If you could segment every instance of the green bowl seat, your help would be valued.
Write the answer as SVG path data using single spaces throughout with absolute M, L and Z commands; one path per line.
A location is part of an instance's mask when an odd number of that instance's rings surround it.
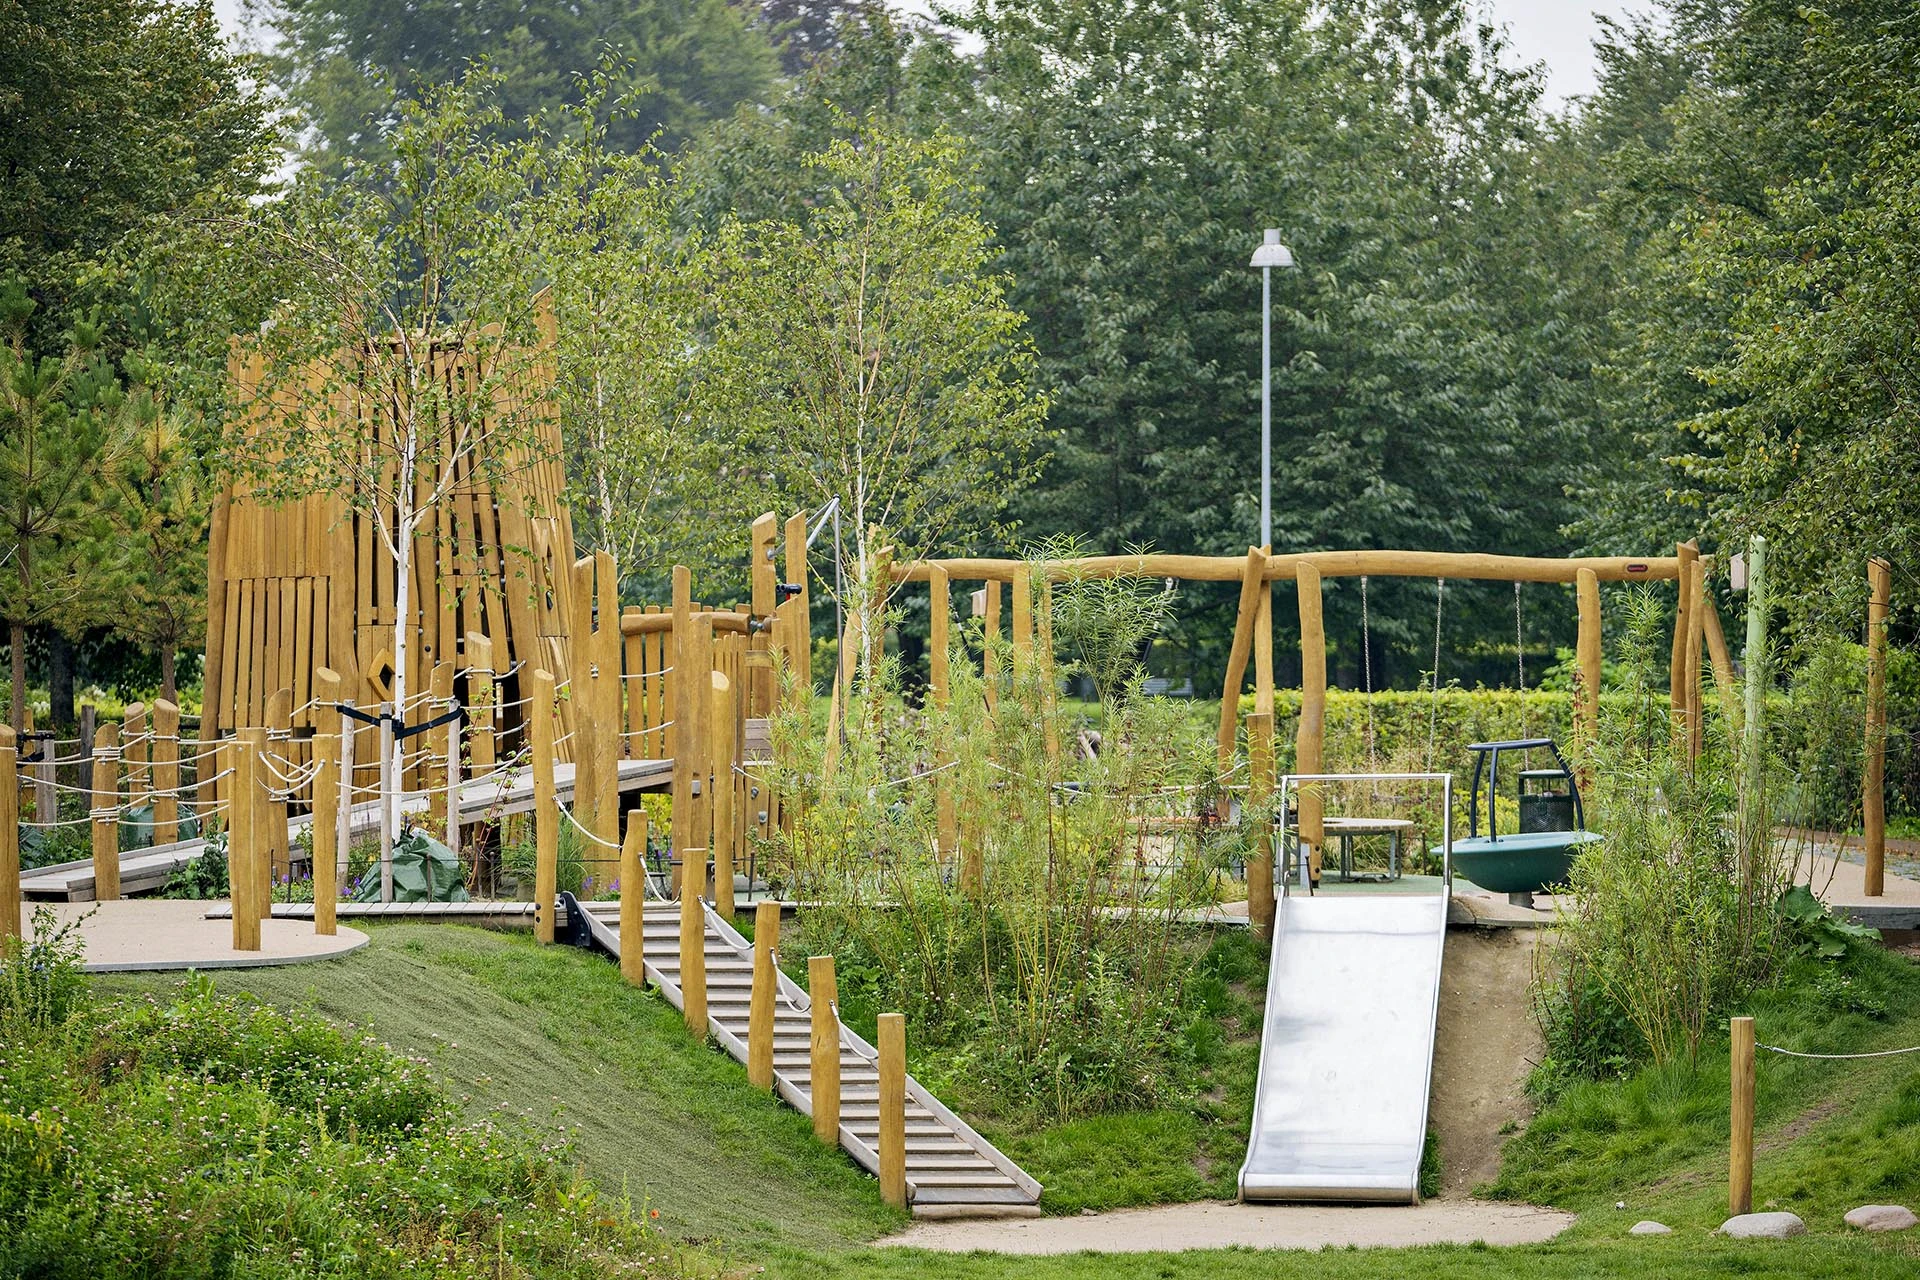
M 1453 871 L 1488 891 L 1511 894 L 1539 892 L 1568 882 L 1573 861 L 1582 848 L 1602 839 L 1596 831 L 1565 831 L 1532 832 L 1460 838 L 1452 843 L 1451 862 Z M 1442 855 L 1444 846 L 1435 845 L 1431 852 Z

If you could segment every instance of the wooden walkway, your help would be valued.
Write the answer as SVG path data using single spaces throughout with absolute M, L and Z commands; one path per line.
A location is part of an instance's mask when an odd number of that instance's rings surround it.
M 1042 1189 L 1037 1182 L 909 1076 L 906 1082 L 906 1171 L 909 1201 L 916 1211 L 1034 1211 Z M 708 906 L 706 913 L 705 956 L 710 1034 L 738 1061 L 746 1062 L 754 947 Z M 879 1098 L 875 1048 L 841 1023 L 841 1146 L 869 1172 L 878 1173 Z M 804 990 L 781 972 L 774 1035 L 774 1084 L 779 1095 L 802 1113 L 811 1115 L 811 1004 Z M 679 981 L 679 904 L 649 902 L 644 915 L 645 972 L 672 1005 L 685 1008 Z M 620 952 L 618 902 L 581 904 L 593 942 L 617 958 Z
M 529 811 L 533 805 L 533 781 L 530 767 L 500 777 L 468 782 L 461 787 L 459 807 L 463 825 Z M 158 891 L 173 873 L 204 851 L 204 840 L 197 838 L 120 853 L 122 895 Z M 94 897 L 94 873 L 91 859 L 49 865 L 21 874 L 22 898 L 46 901 L 91 901 Z M 672 760 L 621 760 L 618 766 L 620 792 L 664 790 L 671 785 Z M 379 829 L 378 802 L 368 801 L 354 805 L 349 830 L 355 836 Z M 556 792 L 561 803 L 571 803 L 576 766 L 564 762 L 555 765 Z M 402 815 L 417 816 L 428 813 L 432 795 L 417 791 L 402 797 Z M 293 815 L 288 822 L 290 836 L 296 836 L 311 823 L 310 814 Z

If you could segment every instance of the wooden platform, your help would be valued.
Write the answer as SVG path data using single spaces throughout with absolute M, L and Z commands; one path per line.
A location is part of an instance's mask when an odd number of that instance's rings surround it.
M 50 908 L 62 922 L 78 922 L 78 935 L 85 948 L 83 970 L 93 972 L 269 967 L 333 958 L 357 950 L 369 941 L 367 934 L 343 925 L 333 936 L 315 935 L 311 923 L 279 918 L 262 922 L 260 951 L 238 951 L 232 948 L 231 907 L 199 900 L 122 900 L 93 904 L 53 904 Z M 23 924 L 30 931 L 34 905 L 22 905 Z M 225 906 L 217 918 L 208 910 Z
M 917 1211 L 949 1211 L 957 1205 L 1014 1213 L 1030 1212 L 1040 1199 L 1040 1185 L 909 1076 L 906 1083 L 906 1155 L 909 1204 Z M 746 1061 L 753 946 L 709 907 L 706 911 L 706 963 L 710 1035 L 737 1060 Z M 878 1173 L 878 1074 L 874 1047 L 841 1024 L 841 1145 L 867 1170 Z M 811 1004 L 805 991 L 782 973 L 775 1022 L 775 1091 L 802 1113 L 811 1115 Z M 679 904 L 649 902 L 644 915 L 645 974 L 677 1009 L 685 1006 L 678 979 Z M 618 957 L 620 902 L 582 904 L 595 943 Z
M 463 823 L 478 822 L 532 810 L 533 786 L 531 769 L 521 769 L 513 775 L 465 784 L 460 792 L 460 813 Z M 201 854 L 204 842 L 198 838 L 121 853 L 121 885 L 123 895 L 153 892 L 161 889 L 173 872 Z M 56 864 L 23 873 L 21 886 L 24 899 L 47 901 L 91 901 L 94 897 L 94 874 L 91 859 Z M 672 760 L 623 760 L 619 762 L 619 788 L 622 793 L 666 790 L 671 784 Z M 378 802 L 368 801 L 355 805 L 349 825 L 355 836 L 379 829 Z M 572 800 L 575 766 L 569 762 L 555 765 L 556 792 L 562 804 Z M 402 814 L 421 816 L 429 811 L 430 795 L 417 791 L 402 797 Z M 310 814 L 291 817 L 288 829 L 294 836 L 311 824 Z

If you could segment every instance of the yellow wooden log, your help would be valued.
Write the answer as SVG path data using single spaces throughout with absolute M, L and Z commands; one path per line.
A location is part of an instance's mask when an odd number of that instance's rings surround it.
M 1303 565 L 1296 580 L 1301 636 L 1302 674 L 1302 700 L 1296 740 L 1296 772 L 1304 775 L 1322 773 L 1327 677 L 1320 574 L 1314 566 Z M 1308 862 L 1310 881 L 1317 885 L 1320 878 L 1324 839 L 1322 792 L 1317 784 L 1304 784 L 1298 792 L 1298 830 L 1302 851 Z
M 1013 673 L 1016 684 L 1025 679 L 1029 673 L 1033 643 L 1033 596 L 1030 563 L 1020 562 L 1015 565 L 1010 589 L 1012 614 L 1011 637 Z
M 122 731 L 122 758 L 128 809 L 146 807 L 151 801 L 150 746 L 147 737 L 147 709 L 144 703 L 136 701 L 127 705 L 123 710 Z
M 0 940 L 21 936 L 22 929 L 19 841 L 19 796 L 18 756 L 15 733 L 10 726 L 0 724 Z
M 1691 733 L 1688 718 L 1690 683 L 1686 672 L 1693 622 L 1690 566 L 1697 557 L 1697 545 L 1689 542 L 1678 544 L 1676 559 L 1681 567 L 1676 574 L 1679 587 L 1670 658 L 1670 717 L 1672 725 L 1672 745 L 1676 756 L 1687 754 Z
M 1001 597 L 1002 585 L 998 580 L 986 583 L 983 615 L 983 648 L 982 671 L 986 701 L 989 712 L 997 711 L 1001 670 L 1000 665 L 999 644 L 1001 636 Z
M 1597 737 L 1599 698 L 1602 675 L 1602 608 L 1598 577 L 1590 569 L 1579 572 L 1577 585 L 1578 623 L 1576 652 L 1577 668 L 1577 684 L 1573 701 L 1574 746 L 1583 755 L 1591 751 Z
M 620 966 L 624 980 L 635 986 L 645 986 L 644 919 L 647 892 L 644 860 L 648 835 L 648 817 L 645 808 L 636 808 L 628 817 L 626 830 L 621 849 L 620 884 Z
M 558 814 L 555 780 L 554 715 L 555 680 L 552 674 L 542 669 L 531 672 L 528 714 L 534 784 L 534 823 L 536 836 L 535 931 L 538 942 L 554 942 L 557 892 Z
M 1253 854 L 1246 862 L 1249 919 L 1259 937 L 1270 940 L 1275 922 L 1276 905 L 1273 860 L 1272 824 L 1263 816 L 1261 831 L 1256 835 Z M 1248 807 L 1250 814 L 1270 801 L 1275 783 L 1275 763 L 1272 713 L 1256 712 L 1247 718 L 1249 758 Z
M 1891 603 L 1891 573 L 1889 561 L 1875 557 L 1868 564 L 1869 594 L 1866 640 L 1867 654 L 1867 687 L 1865 741 L 1866 757 L 1863 786 L 1863 828 L 1865 840 L 1865 894 L 1871 898 L 1884 895 L 1885 859 L 1885 772 L 1887 735 L 1887 621 Z
M 1252 644 L 1255 673 L 1255 712 L 1271 716 L 1274 712 L 1273 589 L 1272 584 L 1262 581 L 1254 627 Z M 1270 549 L 1263 548 L 1263 558 Z
M 679 941 L 680 983 L 682 991 L 684 1019 L 689 1032 L 702 1042 L 708 1035 L 707 990 L 705 963 L 705 915 L 703 903 L 706 849 L 687 849 L 683 855 Z
M 117 900 L 120 896 L 119 820 L 119 746 L 115 726 L 108 722 L 99 726 L 95 733 L 92 760 L 92 859 L 95 878 L 95 899 L 101 901 Z
M 769 618 L 775 616 L 777 581 L 776 546 L 781 531 L 775 513 L 768 511 L 755 518 L 750 528 L 749 566 L 750 572 L 750 611 L 756 618 Z M 763 668 L 756 666 L 741 695 L 748 716 L 766 716 L 772 712 L 774 697 L 771 667 Z
M 492 640 L 481 632 L 468 632 L 466 636 L 468 719 L 468 749 L 474 774 L 479 777 L 489 772 L 497 765 L 497 751 L 495 719 L 497 703 Z
M 167 699 L 157 699 L 152 706 L 152 764 L 153 844 L 174 843 L 178 838 L 180 767 L 179 708 Z
M 806 542 L 807 520 L 805 513 L 799 512 L 790 517 L 785 526 L 785 562 L 786 582 L 800 586 L 800 592 L 788 601 L 788 608 L 792 611 L 788 637 L 787 670 L 797 697 L 804 697 L 811 692 L 811 637 L 810 582 Z
M 694 779 L 697 771 L 692 742 L 685 732 L 695 718 L 688 709 L 696 702 L 689 691 L 695 688 L 691 670 L 691 615 L 690 570 L 684 565 L 675 565 L 672 571 L 671 631 L 667 648 L 667 664 L 671 668 L 668 689 L 673 713 L 666 744 L 674 764 L 671 777 L 671 847 L 676 860 L 697 842 L 693 838 Z
M 340 797 L 340 747 L 339 732 L 342 719 L 338 706 L 343 681 L 337 672 L 325 666 L 314 669 L 313 682 L 315 705 L 313 709 L 315 769 L 311 828 L 315 934 L 329 936 L 337 934 L 336 905 L 339 897 L 337 880 Z
M 296 765 L 291 737 L 292 693 L 284 686 L 272 692 L 266 703 L 266 751 L 277 758 L 277 770 L 272 762 L 263 766 L 259 799 L 266 806 L 262 829 L 269 865 L 264 887 L 269 903 L 275 875 L 291 876 L 291 852 L 289 826 L 289 787 L 282 777 L 293 778 Z
M 593 633 L 593 613 L 595 605 L 595 561 L 591 555 L 578 558 L 570 568 L 568 634 L 568 703 L 572 718 L 571 757 L 575 766 L 572 806 L 573 817 L 584 829 L 598 833 L 599 775 L 603 766 L 601 754 L 603 727 L 599 722 L 600 700 L 597 695 L 594 673 L 595 649 Z
M 837 986 L 834 957 L 830 955 L 809 956 L 810 1036 L 810 1099 L 814 1134 L 822 1143 L 839 1146 L 841 1041 L 837 1011 Z
M 883 1201 L 897 1208 L 906 1208 L 907 1192 L 905 1149 L 905 1035 L 903 1014 L 885 1012 L 877 1018 L 878 1093 L 879 1097 L 878 1142 L 879 1177 Z
M 611 553 L 599 550 L 593 558 L 597 600 L 596 621 L 591 643 L 593 667 L 592 694 L 595 701 L 595 723 L 599 736 L 595 747 L 596 765 L 593 822 L 587 826 L 606 847 L 618 844 L 620 817 L 618 763 L 622 755 L 622 644 L 617 568 Z
M 761 1089 L 771 1088 L 773 1081 L 774 1032 L 778 990 L 776 959 L 781 916 L 779 903 L 761 900 L 755 907 L 753 976 L 750 996 L 747 1069 L 750 1083 Z
M 228 853 L 233 949 L 237 951 L 258 951 L 261 947 L 261 920 L 256 911 L 255 880 L 259 863 L 257 852 L 260 844 L 259 807 L 254 798 L 261 787 L 261 755 L 265 741 L 264 729 L 238 728 L 225 755 L 233 771 L 229 802 Z
M 711 673 L 711 762 L 713 830 L 711 844 L 714 861 L 714 907 L 723 920 L 731 920 L 734 914 L 734 853 L 737 828 L 735 769 L 739 760 L 735 688 L 727 675 L 717 670 Z
M 1752 1212 L 1753 1145 L 1755 1106 L 1755 1021 L 1750 1017 L 1733 1017 L 1730 1022 L 1731 1042 L 1730 1156 L 1729 1165 L 1729 1211 L 1733 1216 Z
M 253 752 L 257 762 L 256 785 L 245 798 L 236 791 L 235 804 L 246 800 L 253 816 L 255 840 L 245 852 L 249 861 L 248 882 L 254 918 L 261 923 L 270 920 L 273 888 L 274 818 L 285 809 L 276 807 L 270 793 L 280 785 L 269 764 L 268 755 L 274 748 L 268 731 L 260 728 L 253 743 Z
M 715 669 L 715 644 L 711 627 L 697 620 L 692 624 L 688 647 L 689 674 L 688 695 L 684 709 L 686 732 L 682 740 L 691 762 L 697 782 L 697 792 L 689 806 L 692 846 L 710 855 L 714 805 L 716 788 L 712 770 L 713 739 L 719 730 L 713 722 L 712 675 Z
M 1575 583 L 1579 567 L 1591 568 L 1602 581 L 1678 580 L 1680 573 L 1678 557 L 1616 557 L 1542 558 L 1463 553 L 1392 550 L 1355 550 L 1286 554 L 1269 557 L 1266 574 L 1270 581 L 1294 579 L 1301 564 L 1311 564 L 1324 576 L 1420 577 L 1511 582 Z M 1244 569 L 1241 557 L 1146 554 L 1078 558 L 1048 562 L 1047 571 L 1052 578 L 1133 576 L 1198 581 L 1238 582 Z M 1009 581 L 1022 560 L 986 558 L 948 558 L 940 561 L 954 581 Z M 897 581 L 925 581 L 932 561 L 922 560 L 897 564 L 892 572 Z
M 1260 597 L 1263 591 L 1270 592 L 1264 576 L 1265 554 L 1260 548 L 1250 547 L 1242 563 L 1241 588 L 1234 632 L 1219 711 L 1217 735 L 1217 760 L 1219 773 L 1224 776 L 1232 767 L 1239 720 L 1239 695 L 1249 655 L 1254 644 Z

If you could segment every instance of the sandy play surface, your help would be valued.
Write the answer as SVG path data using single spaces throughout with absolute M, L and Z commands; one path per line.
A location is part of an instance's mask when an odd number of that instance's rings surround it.
M 1460 1199 L 1406 1207 L 1357 1207 L 1225 1204 L 1213 1202 L 1118 1211 L 1099 1215 L 921 1223 L 876 1244 L 948 1252 L 986 1251 L 1029 1255 L 1089 1251 L 1102 1253 L 1176 1251 L 1233 1247 L 1312 1249 L 1327 1247 L 1407 1247 L 1439 1243 L 1514 1245 L 1549 1241 L 1573 1223 L 1573 1214 L 1521 1205 Z

